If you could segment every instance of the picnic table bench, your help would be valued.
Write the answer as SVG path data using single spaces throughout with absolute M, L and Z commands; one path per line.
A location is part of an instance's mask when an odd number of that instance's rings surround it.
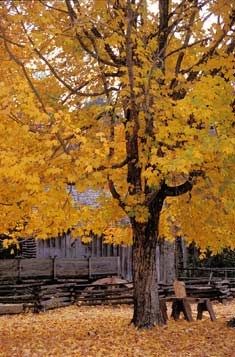
M 209 298 L 197 297 L 187 297 L 185 286 L 185 283 L 181 281 L 175 280 L 173 285 L 175 294 L 174 296 L 161 299 L 161 310 L 163 315 L 166 320 L 168 319 L 166 302 L 172 302 L 172 311 L 171 316 L 175 319 L 173 320 L 178 320 L 182 311 L 185 319 L 190 322 L 194 321 L 192 314 L 191 304 L 197 304 L 197 320 L 201 320 L 203 315 L 203 311 L 208 311 L 211 321 L 215 321 L 216 319 L 212 304 Z

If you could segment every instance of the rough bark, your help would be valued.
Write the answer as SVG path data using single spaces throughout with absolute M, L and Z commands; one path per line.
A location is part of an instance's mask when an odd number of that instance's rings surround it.
M 158 213 L 154 210 L 150 210 L 150 216 L 148 222 L 143 224 L 143 223 L 132 222 L 134 243 L 133 241 L 133 258 L 132 262 L 133 266 L 134 300 L 134 306 L 133 323 L 138 328 L 150 328 L 156 325 L 164 325 L 166 322 L 160 308 L 158 289 L 156 263 L 157 230 L 160 211 L 160 207 Z

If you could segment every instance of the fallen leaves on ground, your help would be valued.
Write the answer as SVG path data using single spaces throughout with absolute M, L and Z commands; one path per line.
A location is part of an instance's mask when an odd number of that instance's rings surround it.
M 211 322 L 206 312 L 202 320 L 190 323 L 181 318 L 178 322 L 170 319 L 167 326 L 163 328 L 156 327 L 150 330 L 137 330 L 130 322 L 132 315 L 132 306 L 120 306 L 116 307 L 106 306 L 97 307 L 73 306 L 36 314 L 29 313 L 11 316 L 0 316 L 0 357 L 68 357 L 72 356 L 81 357 L 184 357 L 235 357 L 235 329 L 227 327 L 227 321 L 235 315 L 235 301 L 225 305 L 214 304 L 217 321 Z M 194 317 L 196 311 L 193 305 Z M 170 314 L 170 305 L 167 312 Z

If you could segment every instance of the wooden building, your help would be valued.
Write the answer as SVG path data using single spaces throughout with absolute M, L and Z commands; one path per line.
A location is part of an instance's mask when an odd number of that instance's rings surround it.
M 65 235 L 60 237 L 43 240 L 36 240 L 32 238 L 22 241 L 20 256 L 23 258 L 64 258 L 79 259 L 84 258 L 86 259 L 90 257 L 105 257 L 120 256 L 120 272 L 123 278 L 130 280 L 132 279 L 132 246 L 121 246 L 104 243 L 102 237 L 94 237 L 90 243 L 86 244 L 82 243 L 79 238 L 73 240 L 70 234 Z M 175 243 L 170 243 L 166 241 L 162 241 L 157 247 L 157 264 L 156 268 L 158 273 L 158 280 L 164 283 L 170 283 L 175 279 L 176 247 Z
M 132 279 L 132 248 L 129 246 L 120 246 L 108 244 L 105 244 L 102 237 L 93 237 L 92 241 L 88 244 L 84 244 L 79 238 L 75 239 L 72 239 L 70 234 L 66 234 L 60 237 L 43 240 L 31 238 L 21 241 L 20 246 L 20 251 L 16 253 L 23 258 L 36 258 L 34 259 L 53 258 L 80 259 L 82 258 L 86 259 L 92 257 L 109 257 L 116 256 L 120 257 L 120 272 L 123 278 L 130 280 Z M 179 243 L 170 243 L 162 240 L 157 247 L 157 258 L 156 267 L 158 274 L 158 281 L 165 283 L 171 283 L 174 279 L 176 275 L 175 268 L 179 259 L 176 258 L 176 253 L 179 248 Z M 75 186 L 70 186 L 68 190 L 72 196 L 75 203 L 87 205 L 97 206 L 96 200 L 99 196 L 99 192 L 88 189 L 83 193 L 78 193 Z

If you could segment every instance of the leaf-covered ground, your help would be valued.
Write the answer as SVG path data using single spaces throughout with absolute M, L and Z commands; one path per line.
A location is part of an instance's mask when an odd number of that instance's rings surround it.
M 189 323 L 181 319 L 177 322 L 170 320 L 166 328 L 155 327 L 151 330 L 138 331 L 130 323 L 132 308 L 128 306 L 110 307 L 82 307 L 72 306 L 38 314 L 27 314 L 7 316 L 0 316 L 0 357 L 52 357 L 56 356 L 67 357 L 71 356 L 98 357 L 106 356 L 115 357 L 192 357 L 235 357 L 235 328 L 228 328 L 226 324 L 235 314 L 235 301 L 226 305 L 218 304 L 213 305 L 218 320 L 212 324 L 206 313 L 202 321 L 197 321 Z

